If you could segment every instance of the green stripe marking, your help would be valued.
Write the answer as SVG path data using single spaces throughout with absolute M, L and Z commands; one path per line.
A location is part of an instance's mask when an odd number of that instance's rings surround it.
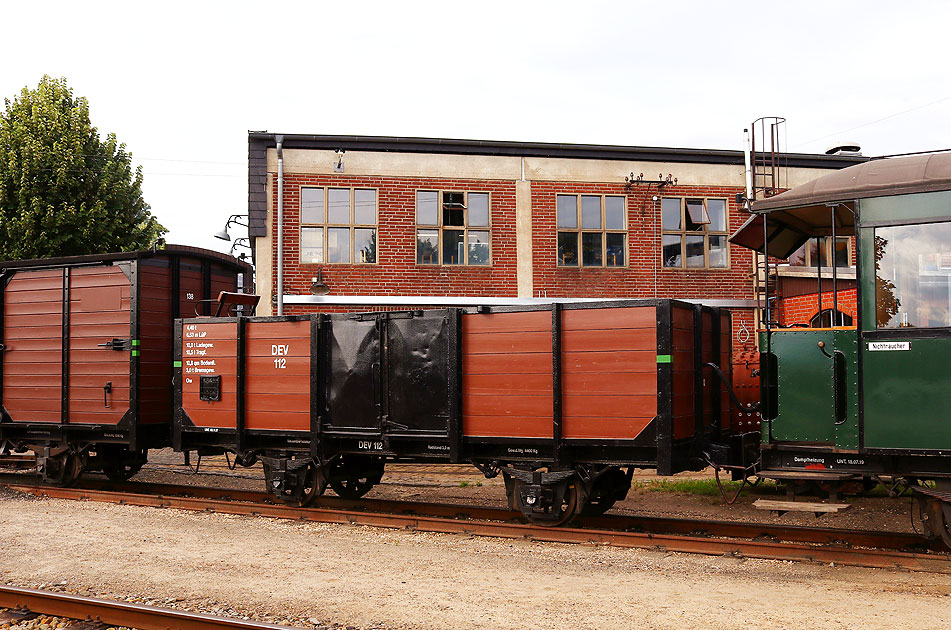
M 657 364 L 667 364 L 672 363 L 672 356 L 668 354 L 657 354 Z
M 140 345 L 140 340 L 136 339 L 133 339 L 132 342 L 131 341 L 133 347 L 136 347 Z
M 173 366 L 173 367 L 177 368 L 181 368 L 182 366 L 182 361 L 174 361 Z
M 140 355 L 140 351 L 138 350 L 132 350 L 132 355 L 133 357 L 137 357 Z

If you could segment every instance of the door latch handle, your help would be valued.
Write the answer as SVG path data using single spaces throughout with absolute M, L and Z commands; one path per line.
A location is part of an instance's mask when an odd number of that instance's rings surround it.
M 108 400 L 108 396 L 112 391 L 112 385 L 111 381 L 107 381 L 103 388 L 104 392 L 104 405 L 106 408 L 110 408 Z
M 102 347 L 109 348 L 116 351 L 121 351 L 126 349 L 127 340 L 123 339 L 115 338 L 105 343 L 98 344 L 97 343 L 98 347 Z

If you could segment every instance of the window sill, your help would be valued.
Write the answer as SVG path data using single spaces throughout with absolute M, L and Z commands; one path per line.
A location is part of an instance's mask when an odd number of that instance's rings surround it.
M 818 275 L 818 271 L 817 267 L 794 266 L 786 265 L 781 265 L 777 267 L 778 275 L 786 277 L 798 277 L 815 279 Z M 853 265 L 852 267 L 836 267 L 836 276 L 840 279 L 856 279 L 856 270 Z M 822 267 L 822 277 L 831 279 L 832 275 L 832 267 Z

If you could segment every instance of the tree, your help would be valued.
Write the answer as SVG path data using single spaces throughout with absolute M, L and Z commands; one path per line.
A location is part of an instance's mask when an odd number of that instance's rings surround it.
M 25 88 L 12 102 L 5 98 L 5 112 L 0 113 L 0 260 L 76 255 L 147 248 L 166 231 L 156 220 L 143 198 L 141 166 L 133 170 L 130 155 L 111 133 L 103 141 L 90 121 L 88 103 L 84 97 L 75 98 L 64 80 L 44 76 L 35 91 Z

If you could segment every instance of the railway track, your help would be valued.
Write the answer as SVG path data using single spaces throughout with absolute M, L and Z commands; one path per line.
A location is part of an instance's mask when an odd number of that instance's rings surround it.
M 350 501 L 322 496 L 315 507 L 301 508 L 272 503 L 265 493 L 214 488 L 154 484 L 116 484 L 92 482 L 81 488 L 59 488 L 29 485 L 9 485 L 12 489 L 42 497 L 74 499 L 328 523 L 352 524 L 440 533 L 453 533 L 502 538 L 524 538 L 538 541 L 583 544 L 597 544 L 700 554 L 828 563 L 868 567 L 951 573 L 951 554 L 929 552 L 927 539 L 909 534 L 715 521 L 704 521 L 611 515 L 579 519 L 572 527 L 546 528 L 522 522 L 516 513 L 492 508 L 370 500 Z
M 229 629 L 258 630 L 288 630 L 292 627 L 254 621 L 220 617 L 185 611 L 86 597 L 70 594 L 8 586 L 0 586 L 0 608 L 10 609 L 12 614 L 8 613 L 9 622 L 13 624 L 43 615 L 90 621 L 89 628 L 104 627 L 95 623 L 134 628 L 141 630 L 167 630 L 172 627 L 181 630 L 224 630 Z

